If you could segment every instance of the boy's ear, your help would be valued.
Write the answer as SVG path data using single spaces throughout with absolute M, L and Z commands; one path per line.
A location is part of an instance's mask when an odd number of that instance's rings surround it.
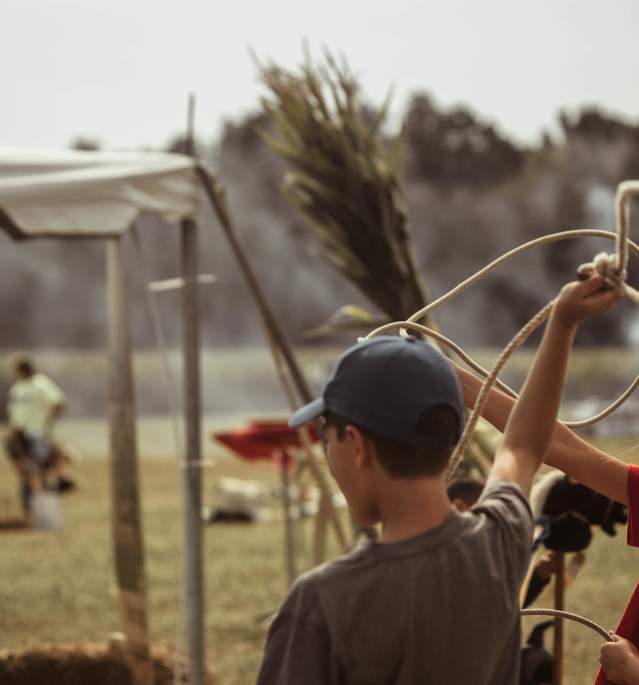
M 375 445 L 357 426 L 351 425 L 346 425 L 346 437 L 351 440 L 355 458 L 355 465 L 359 468 L 363 468 L 371 464 L 375 453 Z

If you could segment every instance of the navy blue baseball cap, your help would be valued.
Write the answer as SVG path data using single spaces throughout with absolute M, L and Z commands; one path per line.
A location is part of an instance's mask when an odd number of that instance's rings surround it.
M 289 426 L 296 428 L 318 418 L 326 411 L 332 412 L 355 424 L 376 434 L 400 442 L 417 446 L 425 445 L 425 438 L 415 429 L 423 412 L 436 405 L 445 405 L 453 409 L 458 419 L 458 440 L 461 435 L 464 421 L 464 403 L 458 378 L 451 363 L 433 346 L 413 337 L 377 336 L 359 343 L 348 349 L 340 358 L 333 374 L 327 383 L 321 397 L 297 410 L 289 420 Z

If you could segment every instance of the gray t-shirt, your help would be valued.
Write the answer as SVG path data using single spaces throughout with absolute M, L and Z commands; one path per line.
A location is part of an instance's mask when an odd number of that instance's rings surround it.
M 491 482 L 470 513 L 451 512 L 441 525 L 417 536 L 391 544 L 368 543 L 343 558 L 315 569 L 297 579 L 270 628 L 265 653 L 257 685 L 517 685 L 519 668 L 520 630 L 518 592 L 530 560 L 532 521 L 529 504 L 519 488 L 508 481 Z

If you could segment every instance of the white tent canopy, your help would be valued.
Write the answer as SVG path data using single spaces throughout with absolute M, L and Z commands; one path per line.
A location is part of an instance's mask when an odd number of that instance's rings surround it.
M 131 677 L 135 685 L 149 685 L 152 681 L 147 612 L 146 585 L 135 422 L 136 416 L 128 317 L 127 277 L 122 236 L 142 212 L 152 212 L 172 221 L 195 217 L 199 182 L 195 160 L 179 154 L 64 151 L 59 152 L 21 151 L 0 148 L 0 226 L 16 240 L 41 237 L 64 239 L 83 238 L 105 239 L 107 256 L 107 299 L 108 303 L 110 374 L 108 410 L 111 430 L 112 492 L 114 557 L 122 617 L 131 663 Z M 197 318 L 197 224 L 193 221 L 181 221 L 180 248 L 183 284 L 185 435 L 183 481 L 185 546 L 184 599 L 189 648 L 190 682 L 196 685 L 204 683 L 203 582 L 201 511 L 201 476 L 195 465 L 201 464 L 200 425 L 199 336 Z
M 70 151 L 28 151 L 0 148 L 0 223 L 14 238 L 45 237 L 109 237 L 124 233 L 141 213 L 151 211 L 171 221 L 194 216 L 197 204 L 197 180 L 192 159 L 184 155 L 161 153 L 126 153 Z

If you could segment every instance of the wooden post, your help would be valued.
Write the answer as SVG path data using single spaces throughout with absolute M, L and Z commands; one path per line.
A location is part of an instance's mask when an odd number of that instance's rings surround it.
M 554 646 L 553 650 L 554 660 L 554 664 L 553 685 L 562 685 L 563 681 L 563 658 L 564 636 L 564 626 L 562 618 L 556 617 L 554 627 Z M 554 597 L 555 609 L 564 611 L 565 586 L 565 557 L 563 552 L 555 552 L 555 574 Z
M 326 536 L 327 532 L 328 508 L 332 504 L 326 500 L 325 494 L 320 493 L 318 508 L 315 521 L 313 544 L 313 565 L 316 566 L 322 563 L 326 560 Z
M 127 640 L 127 649 L 133 684 L 138 685 L 151 685 L 153 676 L 149 652 L 146 589 L 143 541 L 138 480 L 138 467 L 135 422 L 135 409 L 127 308 L 127 282 L 121 240 L 116 238 L 108 240 L 107 247 L 110 377 L 109 404 L 112 502 L 112 523 L 116 576 L 120 594 L 120 603 L 123 625 Z
M 288 464 L 291 458 L 284 449 L 276 451 L 274 462 L 279 465 L 281 477 L 282 497 L 282 501 L 284 520 L 285 557 L 288 585 L 291 586 L 297 576 L 296 561 L 296 549 L 291 508 L 290 483 Z
M 201 509 L 202 495 L 201 472 L 201 406 L 197 274 L 197 227 L 194 221 L 186 219 L 181 222 L 181 249 L 183 286 L 183 346 L 186 444 L 183 477 L 184 575 L 184 598 L 185 626 L 188 645 L 191 685 L 204 685 L 204 612 L 202 536 Z

